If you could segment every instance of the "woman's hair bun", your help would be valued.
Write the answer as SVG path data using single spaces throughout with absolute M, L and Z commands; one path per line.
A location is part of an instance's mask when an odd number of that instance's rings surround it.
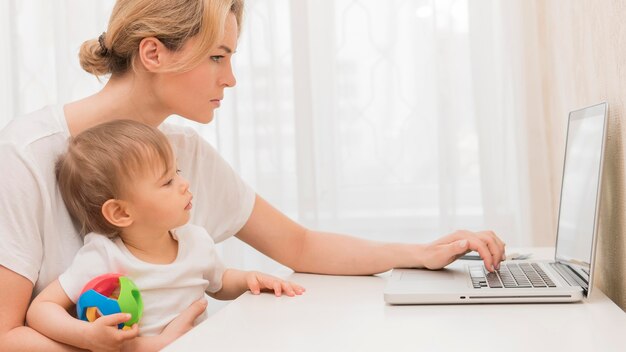
M 97 76 L 105 75 L 111 73 L 109 61 L 110 61 L 110 57 L 104 52 L 98 39 L 86 40 L 81 46 L 79 53 L 79 61 L 81 66 L 85 71 Z

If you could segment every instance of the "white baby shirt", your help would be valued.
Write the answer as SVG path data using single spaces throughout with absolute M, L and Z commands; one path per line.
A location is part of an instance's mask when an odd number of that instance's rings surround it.
M 62 288 L 75 304 L 85 284 L 97 276 L 108 273 L 119 273 L 131 279 L 139 289 L 144 303 L 143 317 L 139 323 L 140 336 L 159 335 L 163 328 L 191 304 L 205 295 L 205 291 L 214 292 L 221 290 L 224 266 L 216 253 L 213 240 L 203 228 L 188 224 L 172 231 L 172 235 L 178 242 L 178 254 L 176 260 L 169 264 L 154 264 L 145 262 L 132 255 L 119 237 L 112 240 L 103 235 L 92 233 L 86 235 L 84 245 L 77 253 L 71 265 L 59 278 Z M 195 323 L 206 319 L 206 312 Z

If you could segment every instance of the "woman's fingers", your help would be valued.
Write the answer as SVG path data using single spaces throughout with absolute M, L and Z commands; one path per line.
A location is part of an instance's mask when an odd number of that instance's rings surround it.
M 477 236 L 487 247 L 491 257 L 491 262 L 495 269 L 499 269 L 499 265 L 502 260 L 504 250 L 503 245 L 500 244 L 499 241 L 493 232 L 489 231 L 482 232 L 478 232 Z
M 177 320 L 184 324 L 188 324 L 193 325 L 193 323 L 200 315 L 204 313 L 209 302 L 203 298 L 198 300 L 193 303 L 175 318 L 172 322 L 177 321 Z
M 469 249 L 478 252 L 483 260 L 484 264 L 488 271 L 492 271 L 499 268 L 500 263 L 504 258 L 504 244 L 493 231 L 483 231 L 474 233 L 469 231 L 458 231 L 451 235 L 451 239 L 458 240 L 467 239 L 469 242 Z
M 490 250 L 486 242 L 476 236 L 472 236 L 468 238 L 469 244 L 469 249 L 473 250 L 479 253 L 479 254 L 483 260 L 486 269 L 491 272 L 495 269 L 493 267 L 494 263 L 494 259 Z

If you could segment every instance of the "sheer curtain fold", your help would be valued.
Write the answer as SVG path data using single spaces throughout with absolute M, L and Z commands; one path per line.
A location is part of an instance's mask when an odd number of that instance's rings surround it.
M 495 230 L 510 245 L 549 244 L 555 211 L 550 185 L 551 176 L 544 151 L 549 130 L 542 120 L 540 83 L 536 74 L 536 33 L 524 30 L 537 26 L 522 22 L 516 3 L 491 0 L 396 0 L 383 2 L 375 0 L 247 0 L 244 26 L 234 60 L 237 88 L 226 90 L 226 98 L 211 125 L 201 126 L 173 116 L 172 122 L 193 126 L 210 141 L 257 192 L 290 217 L 310 227 L 385 241 L 425 242 L 458 228 Z M 103 85 L 78 67 L 77 52 L 81 43 L 104 32 L 114 0 L 91 1 L 67 0 L 51 3 L 44 0 L 11 0 L 0 3 L 0 35 L 11 49 L 0 53 L 0 95 L 1 123 L 47 104 L 68 102 L 92 94 Z M 280 266 L 234 239 L 221 244 L 228 265 L 272 271 Z M 521 13 L 525 22 L 533 19 L 532 13 Z M 81 13 L 78 17 L 67 18 L 68 13 Z
M 489 171 L 481 174 L 482 178 L 485 215 L 485 222 L 511 244 L 524 246 L 539 245 L 554 245 L 556 211 L 558 204 L 553 198 L 555 192 L 550 181 L 558 175 L 552 175 L 548 146 L 549 129 L 542 113 L 543 99 L 539 78 L 538 61 L 534 56 L 537 51 L 537 28 L 531 13 L 523 13 L 520 3 L 486 0 L 473 1 L 470 10 L 470 25 L 475 108 L 477 119 L 480 147 L 481 170 Z

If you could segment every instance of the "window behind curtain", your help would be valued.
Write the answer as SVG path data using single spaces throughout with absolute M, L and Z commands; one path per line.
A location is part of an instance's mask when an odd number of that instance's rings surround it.
M 473 114 L 469 50 L 467 1 L 435 1 L 260 1 L 247 1 L 246 17 L 235 63 L 238 86 L 227 98 L 231 105 L 218 112 L 215 126 L 219 132 L 219 145 L 259 193 L 292 217 L 312 227 L 378 239 L 422 241 L 459 227 L 471 228 L 482 225 L 482 207 L 477 138 Z

